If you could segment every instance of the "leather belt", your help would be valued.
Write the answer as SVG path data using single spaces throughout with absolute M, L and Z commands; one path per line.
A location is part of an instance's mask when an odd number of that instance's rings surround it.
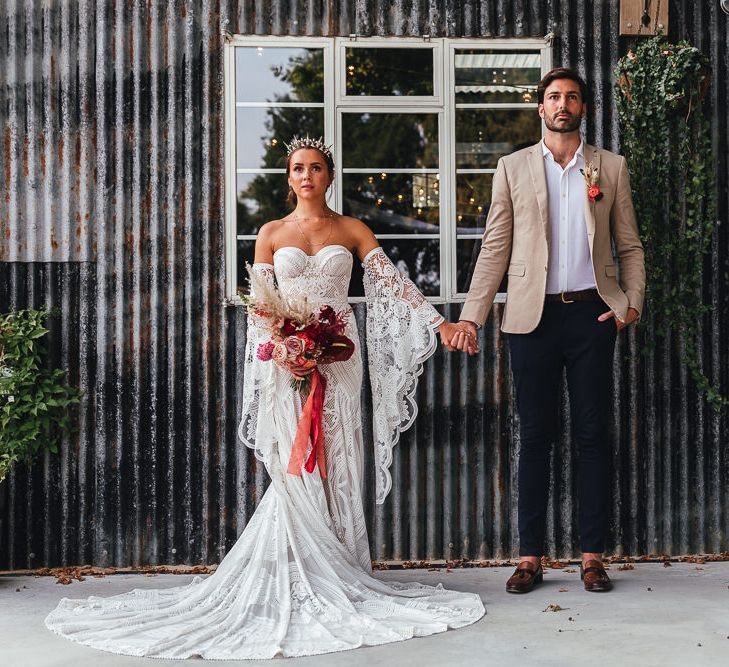
M 567 292 L 563 292 L 556 294 L 545 294 L 545 303 L 564 303 L 566 304 L 579 301 L 586 301 L 593 302 L 602 300 L 597 290 L 598 289 L 586 289 L 586 290 Z

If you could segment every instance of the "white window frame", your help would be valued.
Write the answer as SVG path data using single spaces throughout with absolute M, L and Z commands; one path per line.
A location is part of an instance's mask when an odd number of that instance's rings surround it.
M 259 47 L 322 48 L 324 65 L 324 113 L 325 143 L 334 146 L 334 156 L 342 155 L 341 115 L 347 112 L 364 112 L 438 113 L 439 169 L 423 169 L 422 173 L 440 173 L 440 234 L 412 234 L 412 241 L 440 238 L 441 294 L 427 297 L 433 303 L 463 302 L 467 294 L 456 292 L 456 246 L 455 91 L 453 79 L 456 49 L 484 49 L 497 50 L 532 49 L 539 51 L 542 75 L 552 68 L 551 37 L 495 39 L 386 37 L 350 38 L 343 37 L 331 38 L 291 36 L 280 37 L 235 35 L 227 38 L 224 48 L 225 164 L 226 304 L 242 304 L 237 294 L 237 264 L 238 240 L 254 239 L 255 235 L 237 235 L 237 174 L 242 173 L 278 173 L 279 169 L 237 169 L 236 157 L 235 47 Z M 425 48 L 434 50 L 434 96 L 346 96 L 346 48 Z M 335 186 L 330 193 L 330 205 L 339 211 L 343 202 L 342 175 L 351 171 L 359 173 L 361 169 L 343 169 L 341 161 L 337 160 Z M 476 105 L 457 105 L 482 108 L 531 108 L 537 104 L 484 103 Z M 246 107 L 263 107 L 278 106 L 274 103 L 245 103 Z M 376 237 L 406 239 L 409 235 L 393 235 L 383 234 Z M 505 293 L 496 295 L 496 302 L 505 302 Z M 295 103 L 277 105 L 299 107 L 306 105 Z M 496 169 L 483 169 L 475 172 L 493 173 Z M 480 233 L 460 238 L 482 238 Z M 350 302 L 362 301 L 362 297 L 351 297 Z
M 451 205 L 447 212 L 446 218 L 450 225 L 450 233 L 446 234 L 443 243 L 448 246 L 447 262 L 443 265 L 449 274 L 449 283 L 452 287 L 448 297 L 448 302 L 464 302 L 468 293 L 457 291 L 456 273 L 457 249 L 458 239 L 481 239 L 483 234 L 473 234 L 457 236 L 456 188 L 457 174 L 456 166 L 455 113 L 457 108 L 498 109 L 523 109 L 534 108 L 536 113 L 537 103 L 481 103 L 475 104 L 455 102 L 455 84 L 453 80 L 455 69 L 455 50 L 468 49 L 501 50 L 530 49 L 539 50 L 542 77 L 552 69 L 551 35 L 541 39 L 482 39 L 476 40 L 467 38 L 447 40 L 448 62 L 445 70 L 446 86 L 449 97 L 446 108 L 448 131 L 448 151 L 449 155 L 448 190 L 453 195 Z M 496 173 L 496 168 L 485 169 L 459 169 L 457 173 Z M 500 291 L 493 300 L 498 303 L 504 303 L 507 295 Z

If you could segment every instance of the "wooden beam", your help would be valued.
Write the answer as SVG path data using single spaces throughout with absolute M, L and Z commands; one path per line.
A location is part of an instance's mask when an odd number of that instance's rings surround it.
M 620 36 L 651 36 L 660 31 L 667 35 L 668 31 L 668 0 L 620 0 Z

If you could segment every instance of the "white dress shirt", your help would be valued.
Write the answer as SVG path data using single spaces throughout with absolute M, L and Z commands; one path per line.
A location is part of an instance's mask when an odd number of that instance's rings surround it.
M 545 173 L 548 193 L 548 208 L 550 239 L 546 293 L 551 294 L 595 288 L 596 284 L 589 246 L 584 211 L 587 186 L 580 170 L 585 168 L 583 140 L 572 159 L 564 169 L 556 162 L 551 152 L 542 141 Z

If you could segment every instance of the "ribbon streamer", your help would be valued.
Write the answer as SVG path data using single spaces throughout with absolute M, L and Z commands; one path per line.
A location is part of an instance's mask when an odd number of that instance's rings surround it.
M 312 473 L 318 463 L 321 479 L 327 478 L 324 448 L 324 436 L 322 426 L 324 396 L 326 387 L 326 378 L 315 368 L 311 375 L 311 388 L 298 423 L 297 429 L 287 470 L 290 474 L 301 476 L 302 465 L 307 472 Z M 312 444 L 311 451 L 305 465 L 304 461 L 310 440 Z

